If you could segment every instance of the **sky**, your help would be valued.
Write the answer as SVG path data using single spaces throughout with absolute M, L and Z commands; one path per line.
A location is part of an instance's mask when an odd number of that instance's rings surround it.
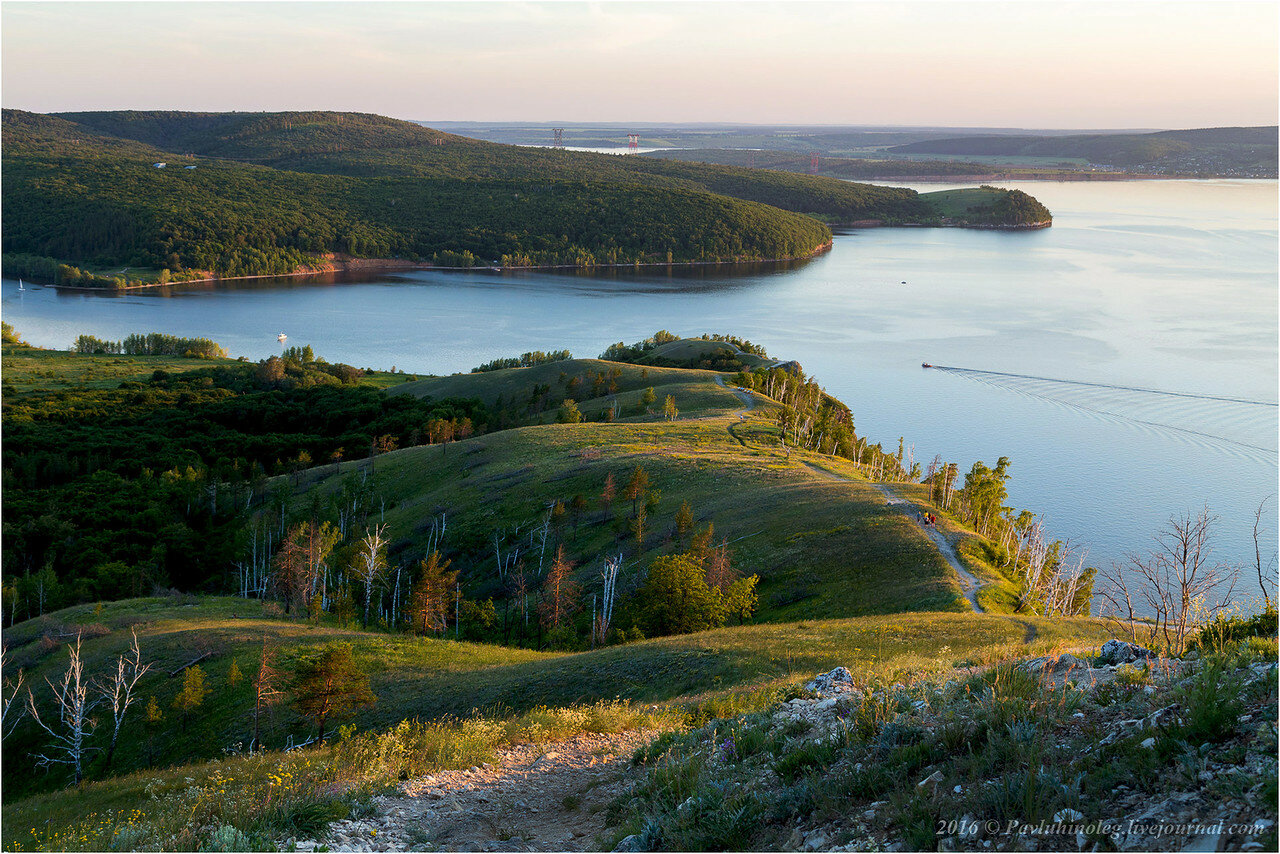
M 451 2 L 4 2 L 0 4 L 0 98 L 4 106 L 41 112 L 108 109 L 263 110 L 325 109 L 370 112 L 411 120 L 574 122 L 716 122 L 1053 128 L 1170 128 L 1277 124 L 1280 4 L 1273 2 L 1169 2 L 905 0 L 901 2 Z

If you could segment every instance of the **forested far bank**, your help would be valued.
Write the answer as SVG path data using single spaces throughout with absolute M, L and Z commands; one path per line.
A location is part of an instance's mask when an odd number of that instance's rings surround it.
M 807 258 L 831 244 L 830 224 L 872 221 L 888 224 L 937 224 L 941 215 L 912 190 L 750 168 L 524 148 L 469 140 L 389 119 L 340 113 L 260 114 L 119 113 L 48 116 L 5 110 L 3 246 L 6 273 L 58 285 L 115 289 L 198 279 L 300 274 L 332 268 L 335 257 L 456 266 L 536 267 L 743 262 Z

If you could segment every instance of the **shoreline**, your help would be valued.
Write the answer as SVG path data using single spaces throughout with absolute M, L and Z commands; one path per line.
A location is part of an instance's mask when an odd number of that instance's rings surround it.
M 463 267 L 437 265 L 426 262 L 414 262 L 395 259 L 349 259 L 332 262 L 324 268 L 282 273 L 223 277 L 216 276 L 178 281 L 134 284 L 119 288 L 104 288 L 59 284 L 41 284 L 41 287 L 90 293 L 119 293 L 158 288 L 170 288 L 188 285 L 215 284 L 222 282 L 274 279 L 302 280 L 314 276 L 359 272 L 376 273 L 425 270 L 501 272 L 507 270 L 531 271 L 542 270 L 571 270 L 676 267 L 727 266 L 743 264 L 766 264 L 808 260 L 830 251 L 834 245 L 833 238 L 806 255 L 775 258 L 728 261 L 639 262 L 588 265 L 557 264 L 501 267 L 490 265 Z M 1000 230 L 1015 231 L 1036 230 L 1051 227 L 1052 221 L 1021 225 L 996 225 L 953 223 L 901 223 L 887 224 L 881 220 L 859 220 L 843 223 L 829 223 L 827 227 L 843 229 L 884 228 L 968 228 L 978 230 Z
M 583 265 L 562 264 L 511 266 L 478 265 L 467 267 L 437 265 L 426 262 L 410 262 L 393 259 L 354 259 L 338 263 L 344 265 L 288 273 L 266 274 L 226 277 L 215 276 L 162 283 L 140 283 L 117 288 L 105 288 L 58 284 L 40 284 L 40 286 L 62 290 L 98 293 L 116 293 L 156 288 L 167 288 L 188 285 L 263 279 L 301 279 L 323 275 L 366 272 L 373 273 L 413 270 L 478 271 L 500 272 L 508 270 L 564 270 L 615 269 L 645 267 L 677 267 L 726 266 L 744 264 L 762 264 L 809 260 L 831 250 L 834 243 L 833 238 L 806 255 L 764 259 L 749 259 L 730 261 L 641 262 Z
M 834 224 L 830 227 L 851 229 L 890 228 L 953 228 L 982 230 L 1015 231 L 1037 230 L 1052 227 L 1052 219 L 1032 223 L 1011 225 L 950 222 L 928 223 L 903 223 L 887 224 L 881 220 L 858 220 L 852 222 Z

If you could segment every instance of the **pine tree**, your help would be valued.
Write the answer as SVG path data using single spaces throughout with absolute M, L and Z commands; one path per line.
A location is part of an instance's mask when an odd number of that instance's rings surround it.
M 614 475 L 610 472 L 606 476 L 605 482 L 601 492 L 600 501 L 602 507 L 612 518 L 613 512 L 612 506 L 616 493 Z
M 572 612 L 578 596 L 578 588 L 571 575 L 573 564 L 564 554 L 564 547 L 562 543 L 557 549 L 555 559 L 547 574 L 539 607 L 542 619 L 542 623 L 545 628 L 557 628 Z
M 633 504 L 633 516 L 635 515 L 638 500 L 643 497 L 648 487 L 649 481 L 648 476 L 642 466 L 637 466 L 632 475 L 626 487 L 625 495 Z
M 644 540 L 646 532 L 647 520 L 648 511 L 646 505 L 641 505 L 631 523 L 631 529 L 636 541 L 637 554 L 644 550 Z
M 695 561 L 699 566 L 704 566 L 711 557 L 712 543 L 714 536 L 714 527 L 711 522 L 706 527 L 694 535 L 688 553 L 689 557 Z
M 739 575 L 732 565 L 729 551 L 725 542 L 711 550 L 709 555 L 704 564 L 705 573 L 708 586 L 717 590 L 722 594 L 726 594 L 733 583 L 738 579 Z
M 691 529 L 694 521 L 693 512 L 691 506 L 687 500 L 682 503 L 675 516 L 675 528 L 678 539 L 683 543 L 685 537 Z
M 576 535 L 582 513 L 587 509 L 587 499 L 580 493 L 574 496 L 570 503 L 570 507 L 573 518 L 574 531 Z
M 420 562 L 418 577 L 412 588 L 406 616 L 412 629 L 423 634 L 431 632 L 443 632 L 447 627 L 449 597 L 454 591 L 458 577 L 458 571 L 448 572 L 451 560 L 442 560 L 439 551 L 434 551 Z
M 173 702 L 173 707 L 182 713 L 182 729 L 185 733 L 190 714 L 202 705 L 210 690 L 206 685 L 205 673 L 199 665 L 194 665 L 186 669 L 183 676 L 183 687 Z
M 368 676 L 355 665 L 349 646 L 341 645 L 327 649 L 316 659 L 300 666 L 293 690 L 296 704 L 300 713 L 318 724 L 318 741 L 323 741 L 328 720 L 347 716 L 359 708 L 376 703 L 376 698 L 369 686 Z
M 154 762 L 154 749 L 155 737 L 163 722 L 164 717 L 163 712 L 155 697 L 151 696 L 144 710 L 143 718 L 146 735 L 146 759 L 148 767 L 152 766 Z
M 557 416 L 558 423 L 580 423 L 582 420 L 582 414 L 574 400 L 566 398 L 562 403 Z

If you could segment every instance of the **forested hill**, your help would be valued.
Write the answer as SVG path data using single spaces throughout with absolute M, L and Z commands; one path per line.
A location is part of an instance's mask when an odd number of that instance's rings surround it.
M 1207 171 L 1224 174 L 1244 173 L 1275 176 L 1278 145 L 1277 126 L 1231 127 L 1165 131 L 1137 134 L 1081 134 L 1062 136 L 970 136 L 914 142 L 886 149 L 890 154 L 913 155 L 1006 157 L 1048 157 L 1079 158 L 1093 163 L 1144 169 L 1164 169 L 1182 172 Z
M 205 157 L 217 157 L 295 171 L 362 177 L 408 177 L 477 180 L 517 180 L 598 181 L 711 192 L 840 221 L 870 218 L 915 221 L 926 213 L 912 191 L 807 177 L 772 175 L 759 170 L 678 163 L 656 164 L 641 158 L 504 145 L 443 133 L 412 123 L 374 115 L 326 112 L 261 114 L 223 114 L 123 111 L 59 114 L 62 118 L 98 132 Z
M 596 178 L 558 179 L 531 169 L 502 176 L 420 177 L 403 174 L 355 175 L 305 173 L 221 158 L 195 157 L 154 148 L 143 141 L 104 137 L 99 129 L 52 117 L 7 110 L 4 117 L 4 248 L 9 274 L 50 273 L 59 280 L 98 285 L 105 277 L 58 270 L 58 263 L 111 272 L 118 267 L 164 269 L 177 278 L 288 273 L 323 263 L 324 254 L 433 261 L 447 265 L 590 264 L 645 262 L 722 261 L 806 256 L 831 240 L 828 228 L 812 218 L 694 187 Z M 198 135 L 147 121 L 138 137 L 190 144 Z M 253 148 L 252 135 L 224 133 Z M 221 136 L 210 146 L 232 148 Z M 315 140 L 333 130 L 326 121 Z
M 938 223 L 938 211 L 912 190 L 734 166 L 512 146 L 471 139 L 376 115 L 326 112 L 262 113 L 106 112 L 42 115 L 6 109 L 3 124 L 3 229 L 6 272 L 57 283 L 110 287 L 198 278 L 286 274 L 329 267 L 344 256 L 433 263 L 443 266 L 526 266 L 749 261 L 809 256 L 831 242 L 828 225 L 873 220 L 888 224 Z
M 342 113 L 220 114 L 165 112 L 70 113 L 52 117 L 7 109 L 4 113 L 4 250 L 9 274 L 107 288 L 162 279 L 282 274 L 324 267 L 334 255 L 400 259 L 458 266 L 497 264 L 508 266 L 740 261 L 810 256 L 832 237 L 825 223 L 867 219 L 917 223 L 931 214 L 913 191 L 754 170 L 510 146 L 467 139 L 380 116 Z
M 322 112 L 260 113 L 208 113 L 169 111 L 60 112 L 56 117 L 103 134 L 137 141 L 165 150 L 247 161 L 269 163 L 287 154 L 334 152 L 436 144 L 440 141 L 461 142 L 464 138 L 442 133 L 415 124 L 370 114 Z

